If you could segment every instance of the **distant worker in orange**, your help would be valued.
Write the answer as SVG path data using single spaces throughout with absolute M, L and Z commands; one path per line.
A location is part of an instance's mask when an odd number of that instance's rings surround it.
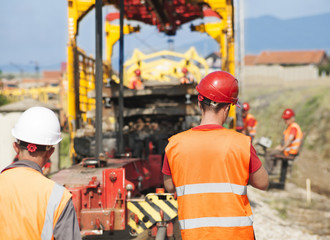
M 276 160 L 276 156 L 279 155 L 290 156 L 294 156 L 298 155 L 299 151 L 299 148 L 303 139 L 303 133 L 300 127 L 295 121 L 295 114 L 293 110 L 289 108 L 285 109 L 282 115 L 282 119 L 284 120 L 286 125 L 286 129 L 283 132 L 283 136 L 282 143 L 273 150 L 268 154 L 267 153 L 266 158 L 265 167 L 268 172 L 268 173 L 272 173 L 274 165 L 274 161 Z
M 198 92 L 198 105 L 202 113 L 200 125 L 171 137 L 166 147 L 163 167 L 164 185 L 167 191 L 176 192 L 178 203 L 178 216 L 183 240 L 218 239 L 253 240 L 254 236 L 252 212 L 247 194 L 247 184 L 265 191 L 269 186 L 268 175 L 257 155 L 255 150 L 249 138 L 243 134 L 223 127 L 232 104 L 237 104 L 238 98 L 238 81 L 229 73 L 222 71 L 215 71 L 203 78 L 196 88 Z
M 235 126 L 236 131 L 242 133 L 244 128 L 243 118 L 243 114 L 242 111 L 243 113 L 242 105 L 240 101 L 239 102 L 238 100 L 237 105 L 239 107 L 235 108 L 236 118 L 236 128 Z
M 250 112 L 249 114 L 250 106 L 247 102 L 244 102 L 243 105 L 243 109 L 242 114 L 244 127 L 243 128 L 243 133 L 251 138 L 251 141 L 254 141 L 253 140 L 256 135 L 257 120 L 256 119 Z
M 130 82 L 129 87 L 129 88 L 137 90 L 143 90 L 144 88 L 143 82 L 141 78 L 141 73 L 140 69 L 136 69 L 134 73 L 135 73 L 135 77 L 134 75 Z
M 182 69 L 182 73 L 185 75 L 180 79 L 180 83 L 183 84 L 189 84 L 194 82 L 193 78 L 191 74 L 189 74 L 188 69 L 185 67 L 183 67 Z
M 48 159 L 46 163 L 42 169 L 43 174 L 46 176 L 49 174 L 50 174 L 51 168 L 52 163 L 50 159 Z

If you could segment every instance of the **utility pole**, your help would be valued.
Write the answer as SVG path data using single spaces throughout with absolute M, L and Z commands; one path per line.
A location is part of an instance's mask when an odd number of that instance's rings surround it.
M 124 90 L 123 80 L 124 50 L 124 36 L 123 32 L 124 16 L 124 0 L 120 0 L 120 29 L 119 50 L 119 76 L 120 80 L 119 93 L 119 99 L 118 124 L 119 122 L 118 131 L 118 143 L 119 141 L 118 147 L 118 151 L 120 155 L 124 153 L 124 149 L 123 128 L 123 118 L 124 102 L 124 98 L 123 94 Z
M 95 72 L 95 86 L 96 98 L 95 121 L 95 135 L 96 141 L 95 158 L 99 160 L 99 154 L 103 152 L 102 119 L 102 112 L 103 108 L 102 99 L 103 77 L 102 51 L 102 0 L 96 0 L 95 5 L 95 15 L 96 33 L 96 37 Z
M 34 64 L 35 66 L 35 74 L 36 78 L 39 78 L 39 65 L 37 61 L 32 61 L 31 59 L 30 64 Z
M 245 42 L 244 33 L 244 0 L 236 0 L 235 5 L 237 5 L 237 7 L 235 7 L 236 12 L 235 13 L 235 37 L 236 35 L 235 42 L 235 47 L 237 50 L 235 54 L 235 58 L 237 58 L 236 63 L 237 63 L 236 74 L 239 81 L 240 96 L 243 98 L 244 92 L 244 85 L 245 81 L 244 79 L 245 73 L 244 75 L 245 57 L 245 47 L 244 40 Z
M 240 10 L 239 17 L 240 35 L 240 80 L 241 84 L 240 88 L 242 93 L 243 96 L 244 94 L 245 86 L 244 88 L 245 80 L 245 37 L 244 18 L 244 0 L 239 0 L 239 12 Z
M 167 41 L 168 43 L 169 51 L 174 51 L 174 39 L 170 37 L 169 37 Z

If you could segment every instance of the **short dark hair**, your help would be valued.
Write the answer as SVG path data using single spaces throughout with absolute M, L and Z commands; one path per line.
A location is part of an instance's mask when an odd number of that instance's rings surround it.
M 46 151 L 50 149 L 52 147 L 47 145 L 32 144 L 24 141 L 18 140 L 17 141 L 17 142 L 21 149 L 28 150 L 30 152 Z
M 205 111 L 214 111 L 212 112 L 218 113 L 221 109 L 226 107 L 232 103 L 217 103 L 217 105 L 216 106 L 210 105 L 212 104 L 205 102 L 207 101 L 199 101 L 201 105 L 202 110 Z

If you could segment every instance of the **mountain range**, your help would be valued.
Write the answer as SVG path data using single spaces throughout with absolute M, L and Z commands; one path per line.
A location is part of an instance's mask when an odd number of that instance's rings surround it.
M 245 32 L 244 36 L 245 42 L 245 54 L 259 54 L 261 51 L 268 50 L 274 51 L 279 50 L 324 50 L 330 55 L 330 13 L 291 19 L 281 19 L 271 16 L 267 16 L 245 19 Z M 214 39 L 208 37 L 205 33 L 201 35 L 203 37 L 196 37 L 201 33 L 190 33 L 190 23 L 182 27 L 173 39 L 174 43 L 174 50 L 180 52 L 186 52 L 192 45 L 196 48 L 200 55 L 205 57 L 212 52 L 220 50 Z M 169 48 L 169 38 L 162 34 L 154 34 L 155 27 L 147 26 L 145 30 L 141 29 L 141 35 L 138 37 L 133 34 L 125 36 L 125 59 L 130 57 L 134 48 L 138 47 L 142 52 L 149 53 L 154 50 L 160 51 L 160 47 Z M 59 70 L 62 62 L 66 62 L 66 59 L 54 59 L 57 63 L 44 65 L 39 61 L 39 70 Z M 85 38 L 81 43 L 88 42 L 89 46 L 95 46 L 93 34 L 90 34 L 94 23 L 90 23 L 88 32 Z M 115 43 L 112 60 L 114 69 L 118 69 L 118 44 Z M 17 68 L 9 63 L 6 65 L 0 65 L 1 72 L 17 72 Z M 35 72 L 35 66 L 27 64 L 26 66 L 21 66 L 21 70 L 25 72 Z M 34 44 L 27 41 L 26 46 L 31 48 Z M 56 39 L 53 39 L 54 43 L 49 42 L 50 46 L 56 45 Z M 66 45 L 63 44 L 62 52 L 66 53 Z M 52 49 L 55 57 L 59 49 Z M 38 54 L 38 47 L 36 46 L 35 54 Z M 236 33 L 236 40 L 240 36 Z M 85 49 L 84 45 L 81 49 Z M 93 55 L 93 47 L 91 51 Z
M 330 12 L 329 14 L 325 14 L 300 18 L 283 20 L 273 17 L 267 16 L 245 20 L 245 50 L 246 54 L 257 54 L 264 50 L 324 50 L 330 54 Z

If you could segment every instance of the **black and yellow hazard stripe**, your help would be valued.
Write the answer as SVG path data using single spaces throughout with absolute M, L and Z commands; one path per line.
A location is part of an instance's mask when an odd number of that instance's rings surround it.
M 128 199 L 127 206 L 129 211 L 137 216 L 139 220 L 138 223 L 133 219 L 132 214 L 129 214 L 128 225 L 139 234 L 152 226 L 157 222 L 163 221 L 161 220 L 160 210 L 162 210 L 164 214 L 164 221 L 169 221 L 173 219 L 177 216 L 177 201 L 174 199 L 173 194 L 166 193 L 160 194 L 151 193 L 146 195 L 145 199 Z

